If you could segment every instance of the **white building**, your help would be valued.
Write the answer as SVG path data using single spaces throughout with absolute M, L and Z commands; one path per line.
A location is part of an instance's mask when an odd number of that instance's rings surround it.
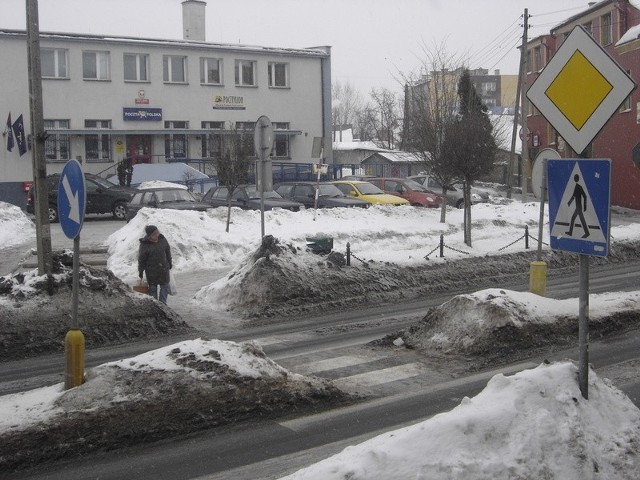
M 177 159 L 182 161 L 215 159 L 219 152 L 220 139 L 234 128 L 245 128 L 253 139 L 254 124 L 261 115 L 267 115 L 274 125 L 273 161 L 287 163 L 315 163 L 311 157 L 314 137 L 331 137 L 331 64 L 330 47 L 294 49 L 211 43 L 205 41 L 205 1 L 185 0 L 182 4 L 184 40 L 169 40 L 41 32 L 40 41 L 44 118 L 47 135 L 45 150 L 48 174 L 60 172 L 69 158 L 81 159 L 85 173 L 115 174 L 118 162 L 130 157 L 134 163 L 161 163 Z M 0 109 L 1 133 L 10 112 L 13 123 L 22 114 L 27 137 L 30 133 L 27 45 L 26 31 L 0 30 Z M 0 200 L 24 206 L 23 183 L 33 179 L 32 150 L 20 157 L 17 147 L 10 152 L 6 148 L 8 135 L 5 131 L 0 152 Z

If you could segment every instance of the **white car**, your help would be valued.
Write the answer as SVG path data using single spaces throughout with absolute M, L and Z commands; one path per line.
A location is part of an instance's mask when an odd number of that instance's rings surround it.
M 457 208 L 463 208 L 464 202 L 462 184 L 456 184 L 454 185 L 448 185 L 446 189 L 447 205 L 453 206 Z M 415 181 L 429 190 L 442 196 L 442 185 L 432 176 L 425 174 L 421 174 L 408 177 L 407 178 Z M 471 200 L 472 204 L 485 203 L 489 201 L 489 197 L 487 193 L 476 189 L 472 187 L 471 192 Z

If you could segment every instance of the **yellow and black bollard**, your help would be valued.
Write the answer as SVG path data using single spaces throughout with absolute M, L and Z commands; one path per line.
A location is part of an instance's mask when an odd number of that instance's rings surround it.
M 78 329 L 72 329 L 67 332 L 65 339 L 65 389 L 74 388 L 84 383 L 84 365 L 85 341 L 83 333 Z

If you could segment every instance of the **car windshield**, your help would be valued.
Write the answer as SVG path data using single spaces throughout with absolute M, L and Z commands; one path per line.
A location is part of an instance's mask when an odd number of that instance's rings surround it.
M 335 185 L 325 184 L 324 184 L 319 186 L 319 196 L 336 197 L 345 197 L 345 196 Z
M 422 186 L 422 185 L 415 181 L 408 179 L 405 182 L 407 187 L 414 191 L 423 192 L 428 192 L 428 190 Z
M 175 202 L 196 202 L 195 198 L 193 197 L 191 193 L 186 190 L 180 189 L 172 189 L 168 190 L 159 190 L 155 192 L 158 203 Z
M 371 195 L 382 194 L 384 193 L 381 189 L 370 183 L 366 182 L 364 182 L 356 184 L 357 189 L 359 190 L 362 195 Z
M 91 175 L 89 178 L 98 185 L 103 188 L 111 188 L 115 186 L 115 185 L 107 180 L 103 179 L 103 178 L 96 175 Z
M 257 191 L 257 187 L 255 185 L 245 187 L 246 195 L 251 199 L 260 199 L 261 197 L 260 192 Z M 270 191 L 268 192 L 264 192 L 264 199 L 282 199 L 281 195 L 274 191 Z

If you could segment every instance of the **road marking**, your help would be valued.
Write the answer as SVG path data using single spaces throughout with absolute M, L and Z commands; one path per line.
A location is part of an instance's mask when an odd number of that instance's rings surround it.
M 306 340 L 314 336 L 312 333 L 304 332 L 303 333 L 280 335 L 258 338 L 252 340 L 257 343 L 262 347 L 277 344 L 284 344 L 289 343 L 293 341 L 301 341 Z
M 417 397 L 435 393 L 444 390 L 481 380 L 488 380 L 497 374 L 510 375 L 523 370 L 535 368 L 540 365 L 539 363 L 529 362 L 518 363 L 513 365 L 458 378 L 450 381 L 435 384 L 430 387 L 427 392 L 423 388 L 413 391 L 399 393 L 392 395 L 374 399 L 342 408 L 285 421 L 279 423 L 281 426 L 297 432 L 305 431 L 312 428 L 316 425 L 322 424 L 329 420 L 341 417 L 348 418 L 359 412 L 369 409 L 392 404 L 402 399 L 406 400 L 411 397 Z M 419 419 L 410 423 L 417 423 Z
M 410 363 L 406 364 L 377 370 L 341 378 L 333 381 L 339 388 L 343 388 L 356 386 L 361 387 L 366 387 L 388 383 L 417 376 L 424 372 L 419 363 Z
M 363 364 L 373 362 L 388 357 L 388 355 L 380 355 L 378 356 L 341 356 L 324 360 L 316 361 L 298 365 L 294 367 L 297 372 L 302 373 L 314 373 Z

